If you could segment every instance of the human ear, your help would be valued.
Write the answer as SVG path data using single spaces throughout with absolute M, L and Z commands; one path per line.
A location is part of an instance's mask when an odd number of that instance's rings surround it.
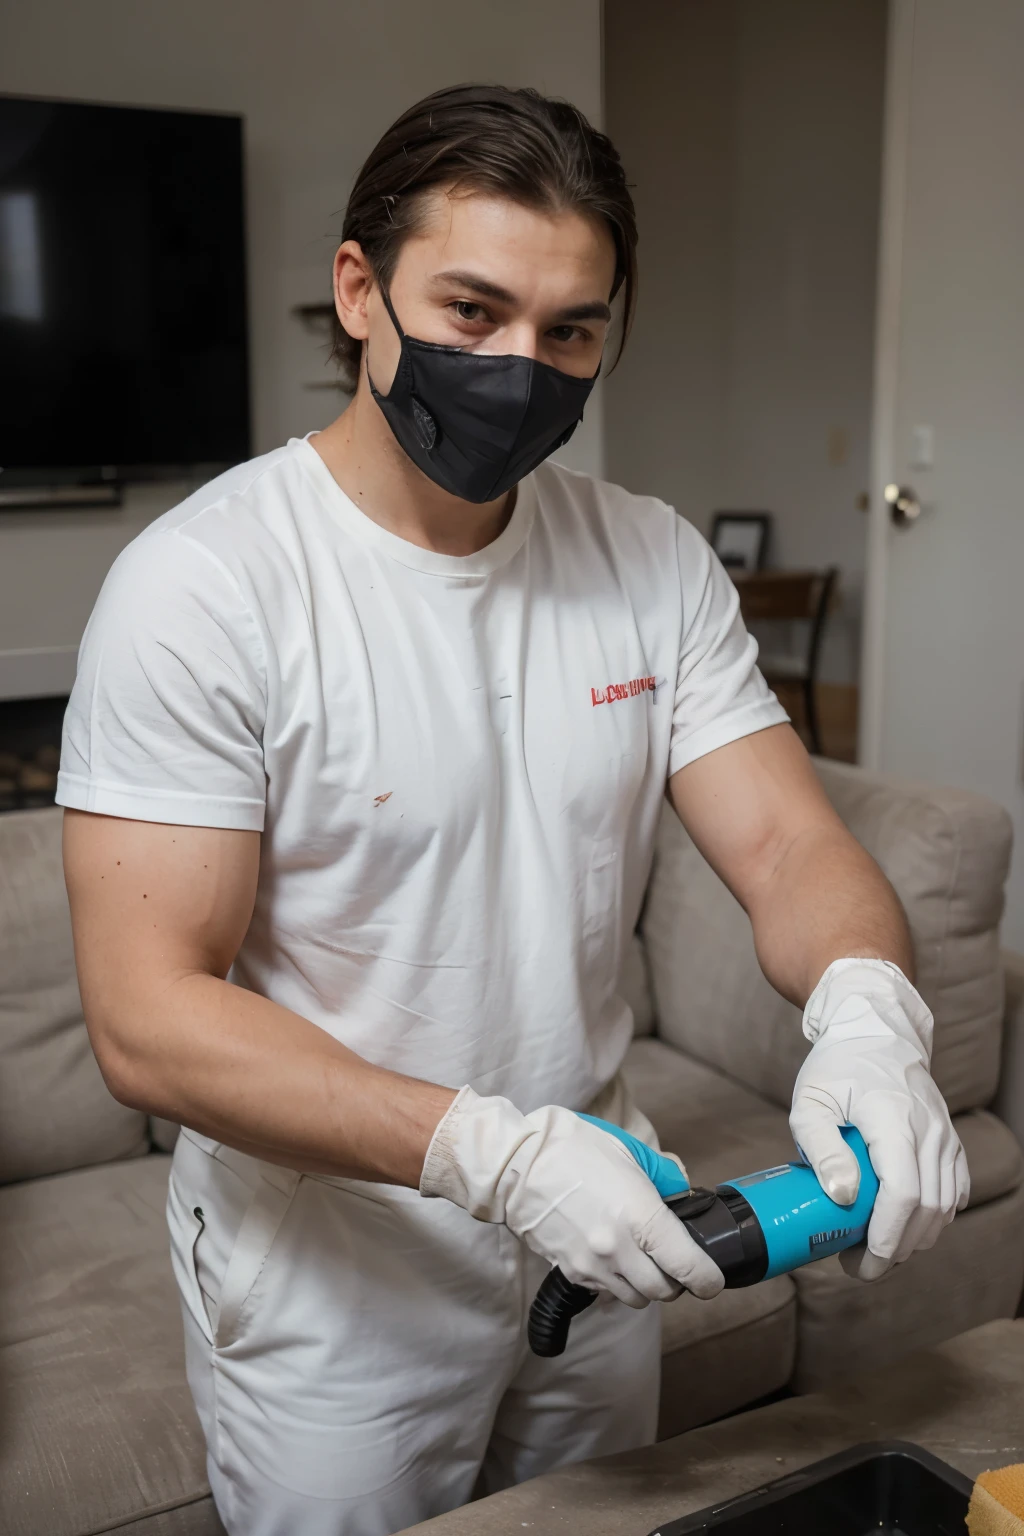
M 348 240 L 340 246 L 334 258 L 333 283 L 335 307 L 341 325 L 353 339 L 365 341 L 370 333 L 366 302 L 375 283 L 372 269 L 358 241 Z

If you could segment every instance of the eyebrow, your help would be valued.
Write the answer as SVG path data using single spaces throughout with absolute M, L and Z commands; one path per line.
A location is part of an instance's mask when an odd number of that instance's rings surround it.
M 462 287 L 481 297 L 510 305 L 517 304 L 516 296 L 507 289 L 486 279 L 464 270 L 450 270 L 436 274 L 432 280 L 434 285 L 450 284 Z M 611 321 L 611 311 L 609 305 L 601 301 L 590 301 L 569 307 L 559 312 L 555 318 L 556 324 L 588 320 Z

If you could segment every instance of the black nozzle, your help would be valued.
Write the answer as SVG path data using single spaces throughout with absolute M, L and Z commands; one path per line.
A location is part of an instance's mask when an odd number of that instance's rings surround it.
M 713 1191 L 697 1188 L 667 1202 L 674 1214 L 683 1222 L 692 1238 L 718 1266 L 725 1278 L 725 1288 L 743 1288 L 759 1282 L 765 1275 L 768 1265 L 768 1251 L 760 1225 L 750 1205 L 739 1191 L 730 1185 L 720 1185 Z
M 722 1185 L 713 1191 L 696 1187 L 666 1203 L 683 1223 L 694 1240 L 713 1259 L 724 1275 L 726 1288 L 742 1288 L 762 1280 L 768 1267 L 767 1245 L 756 1217 L 743 1195 L 731 1185 Z M 556 1266 L 542 1283 L 531 1306 L 528 1321 L 528 1340 L 533 1353 L 551 1359 L 565 1352 L 571 1319 L 591 1305 L 597 1293 L 569 1282 Z

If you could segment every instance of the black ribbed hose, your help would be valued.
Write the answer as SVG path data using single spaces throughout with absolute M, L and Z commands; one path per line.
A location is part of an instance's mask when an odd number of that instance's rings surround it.
M 567 1280 L 559 1268 L 555 1266 L 544 1279 L 532 1303 L 528 1318 L 528 1339 L 532 1353 L 545 1358 L 559 1356 L 565 1351 L 571 1320 L 596 1300 L 597 1293 Z

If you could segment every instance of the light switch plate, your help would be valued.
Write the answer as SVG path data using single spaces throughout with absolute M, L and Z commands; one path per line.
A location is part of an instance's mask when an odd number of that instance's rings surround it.
M 911 467 L 915 469 L 928 469 L 932 467 L 934 462 L 934 428 L 930 425 L 915 425 L 911 430 L 911 454 L 910 459 Z

